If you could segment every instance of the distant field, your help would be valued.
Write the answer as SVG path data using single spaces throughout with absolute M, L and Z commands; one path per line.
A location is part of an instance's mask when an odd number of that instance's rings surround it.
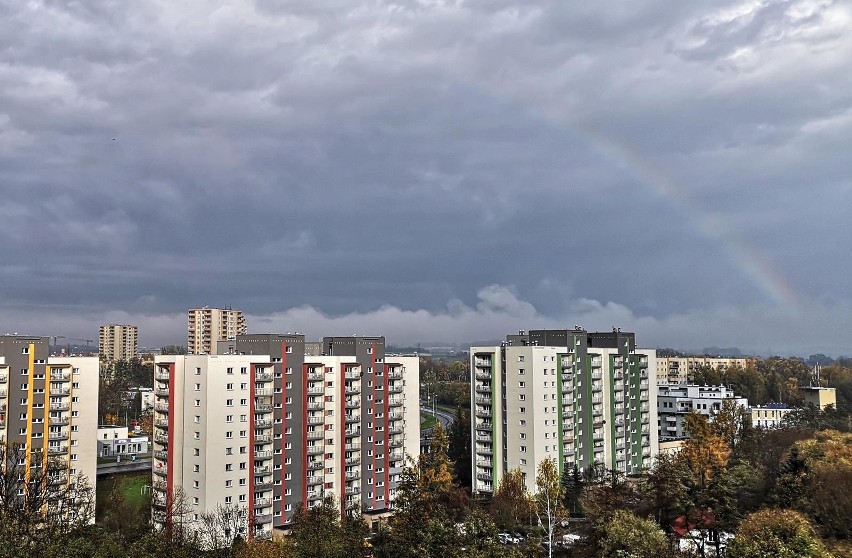
M 148 497 L 142 493 L 144 486 L 151 484 L 151 477 L 150 473 L 145 471 L 137 473 L 129 473 L 112 475 L 98 479 L 96 493 L 96 498 L 97 520 L 100 521 L 104 516 L 107 511 L 105 504 L 106 504 L 112 491 L 116 486 L 120 490 L 123 500 L 127 503 L 135 507 L 140 508 L 147 505 L 148 501 Z

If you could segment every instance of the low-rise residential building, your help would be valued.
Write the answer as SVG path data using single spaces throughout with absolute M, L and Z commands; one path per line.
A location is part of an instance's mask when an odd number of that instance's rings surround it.
M 749 408 L 749 412 L 753 426 L 768 429 L 780 428 L 784 423 L 787 416 L 793 409 L 782 403 L 770 403 L 764 406 L 754 406 Z
M 735 396 L 732 390 L 724 386 L 670 385 L 660 385 L 657 392 L 657 404 L 659 439 L 663 440 L 683 438 L 687 437 L 684 418 L 691 412 L 696 412 L 712 418 L 715 412 L 719 411 L 724 400 L 732 400 L 737 406 L 747 409 L 748 405 L 747 399 Z
M 142 453 L 147 453 L 149 450 L 149 438 L 146 436 L 131 436 L 127 426 L 120 426 L 100 425 L 97 430 L 97 445 L 98 457 L 123 456 L 129 456 Z
M 733 358 L 698 356 L 690 356 L 686 357 L 657 357 L 656 364 L 657 385 L 664 385 L 668 384 L 677 385 L 691 384 L 694 372 L 698 369 L 707 367 L 717 370 L 734 367 L 745 368 L 750 359 L 745 358 Z
M 578 328 L 573 330 L 534 330 L 512 335 L 500 346 L 470 348 L 471 374 L 471 440 L 474 493 L 493 493 L 506 472 L 519 467 L 525 477 L 528 490 L 535 491 L 536 468 L 541 461 L 552 457 L 562 471 L 575 468 L 604 467 L 630 474 L 640 471 L 657 451 L 656 412 L 656 387 L 653 377 L 655 350 L 636 350 L 634 334 L 616 330 L 611 333 L 590 333 Z

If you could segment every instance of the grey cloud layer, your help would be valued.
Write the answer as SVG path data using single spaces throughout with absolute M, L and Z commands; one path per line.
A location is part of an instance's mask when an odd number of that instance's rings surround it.
M 852 230 L 843 225 L 850 202 L 852 96 L 852 11 L 844 2 L 807 1 L 577 3 L 468 1 L 326 2 L 131 3 L 0 2 L 0 284 L 0 326 L 11 331 L 24 319 L 36 330 L 85 327 L 74 315 L 100 318 L 125 312 L 129 321 L 152 320 L 151 342 L 170 342 L 170 319 L 192 305 L 229 303 L 255 316 L 332 320 L 329 316 L 390 317 L 378 307 L 399 311 L 383 332 L 413 341 L 423 312 L 449 322 L 436 328 L 477 340 L 493 321 L 478 311 L 459 316 L 444 310 L 451 299 L 477 309 L 484 285 L 510 285 L 540 321 L 574 318 L 577 300 L 615 301 L 630 321 L 666 345 L 665 332 L 694 347 L 722 343 L 723 316 L 743 346 L 810 346 L 793 337 L 773 343 L 754 326 L 772 318 L 793 328 L 803 310 L 841 331 L 834 308 L 848 306 L 852 291 L 841 270 L 848 268 Z M 801 305 L 792 309 L 767 294 L 769 280 L 788 284 Z M 691 338 L 665 325 L 689 315 Z M 842 353 L 845 337 L 836 333 L 819 341 Z M 763 263 L 763 276 L 752 273 L 749 259 Z

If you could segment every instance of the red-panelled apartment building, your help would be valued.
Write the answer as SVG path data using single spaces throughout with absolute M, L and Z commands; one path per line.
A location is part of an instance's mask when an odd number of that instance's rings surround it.
M 153 515 L 156 523 L 175 520 L 177 513 L 192 526 L 202 514 L 224 509 L 240 510 L 247 519 L 237 530 L 254 537 L 270 537 L 274 529 L 287 530 L 299 506 L 315 506 L 332 493 L 342 508 L 357 506 L 371 519 L 388 514 L 406 455 L 419 455 L 419 358 L 415 356 L 386 356 L 384 337 L 325 337 L 322 342 L 306 343 L 302 334 L 256 334 L 220 342 L 215 355 L 163 355 L 155 360 L 154 454 L 153 465 Z

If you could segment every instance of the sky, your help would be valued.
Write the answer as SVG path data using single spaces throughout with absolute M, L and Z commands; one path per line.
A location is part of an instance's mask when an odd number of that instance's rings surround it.
M 694 350 L 717 345 L 762 354 L 852 354 L 852 231 L 847 214 L 852 205 L 852 3 L 831 0 L 681 1 L 327 0 L 136 1 L 0 0 L 0 331 L 95 339 L 101 323 L 136 323 L 142 345 L 185 344 L 186 309 L 205 305 L 237 307 L 246 313 L 251 333 L 301 331 L 309 335 L 385 335 L 390 344 L 459 344 L 498 339 L 514 330 L 553 327 L 635 330 L 639 346 Z

